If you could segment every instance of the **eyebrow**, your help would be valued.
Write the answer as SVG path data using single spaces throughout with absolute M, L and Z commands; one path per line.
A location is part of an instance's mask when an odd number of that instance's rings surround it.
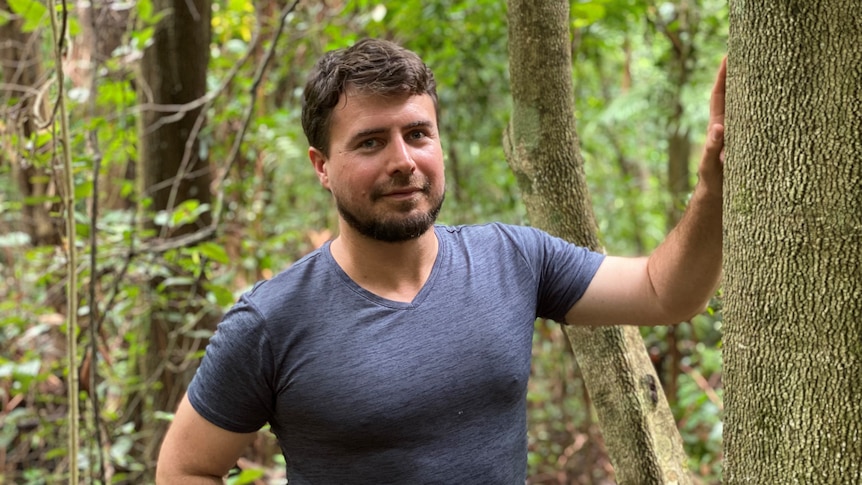
M 357 140 L 369 136 L 386 132 L 387 128 L 379 127 L 381 128 L 372 128 L 359 131 L 349 138 L 349 143 L 352 143 Z M 433 122 L 426 120 L 419 120 L 407 124 L 401 127 L 403 129 L 410 129 L 420 127 L 433 127 Z

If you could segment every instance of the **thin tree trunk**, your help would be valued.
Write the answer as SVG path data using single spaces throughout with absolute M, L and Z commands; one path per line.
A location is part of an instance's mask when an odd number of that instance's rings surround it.
M 728 157 L 725 170 L 724 309 L 725 462 L 724 479 L 727 484 L 841 484 L 862 483 L 862 210 L 862 11 L 858 1 L 840 0 L 735 1 L 730 1 L 730 29 L 727 122 Z
M 204 123 L 200 105 L 190 105 L 206 95 L 206 78 L 209 59 L 211 6 L 210 0 L 153 0 L 154 12 L 168 12 L 156 28 L 152 44 L 144 51 L 138 88 L 140 100 L 145 106 L 162 105 L 183 106 L 175 110 L 144 109 L 142 113 L 139 156 L 141 181 L 145 194 L 152 198 L 151 209 L 155 211 L 171 211 L 184 201 L 195 200 L 202 205 L 211 203 L 210 183 L 212 179 L 208 160 L 203 157 L 198 137 Z M 189 353 L 201 349 L 203 345 L 199 338 L 187 336 L 194 329 L 215 327 L 214 317 L 203 312 L 195 301 L 202 283 L 161 288 L 162 278 L 151 282 L 154 299 L 150 309 L 151 319 L 147 345 L 147 357 L 142 369 L 142 377 L 156 384 L 147 394 L 148 404 L 140 412 L 138 422 L 148 436 L 146 455 L 154 459 L 166 427 L 164 422 L 148 422 L 141 418 L 148 407 L 152 411 L 173 411 L 196 369 L 187 363 Z M 209 210 L 203 213 L 195 223 L 172 228 L 154 225 L 162 238 L 176 237 L 210 225 L 212 218 Z M 189 315 L 198 315 L 190 318 L 198 318 L 189 329 Z
M 141 65 L 142 82 L 139 86 L 140 98 L 145 104 L 162 105 L 186 105 L 202 98 L 206 93 L 206 76 L 209 59 L 210 27 L 210 0 L 154 0 L 153 5 L 155 11 L 169 11 L 168 15 L 157 25 L 152 44 L 144 52 Z M 152 208 L 157 211 L 175 209 L 180 202 L 193 199 L 205 205 L 211 202 L 210 184 L 212 179 L 208 162 L 201 154 L 198 136 L 203 125 L 200 106 L 190 106 L 171 112 L 144 108 L 142 115 L 142 129 L 139 154 L 142 167 L 143 188 L 152 199 Z M 206 211 L 195 225 L 187 225 L 162 233 L 163 237 L 183 235 L 210 224 L 212 212 Z
M 508 0 L 510 73 L 514 105 L 512 120 L 505 139 L 508 160 L 517 178 L 532 224 L 579 244 L 595 249 L 599 246 L 574 123 L 568 2 L 560 0 Z M 641 484 L 690 483 L 681 438 L 637 328 L 628 326 L 599 328 L 565 327 L 599 416 L 606 444 L 620 484 Z

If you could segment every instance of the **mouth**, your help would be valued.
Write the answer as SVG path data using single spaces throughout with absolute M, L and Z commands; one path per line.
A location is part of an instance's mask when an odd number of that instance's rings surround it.
M 384 194 L 384 196 L 390 196 L 394 197 L 405 196 L 409 196 L 422 191 L 422 188 L 416 188 L 410 187 L 412 188 L 408 188 L 396 190 Z
M 389 191 L 381 192 L 377 198 L 380 198 L 394 200 L 405 200 L 410 199 L 420 194 L 426 193 L 426 187 L 418 186 L 419 187 L 410 186 L 408 187 L 400 187 Z

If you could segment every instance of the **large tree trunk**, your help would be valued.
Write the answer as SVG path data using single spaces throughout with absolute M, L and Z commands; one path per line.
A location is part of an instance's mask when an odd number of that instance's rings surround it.
M 517 177 L 532 225 L 596 250 L 599 245 L 575 130 L 572 84 L 568 2 L 561 0 L 508 0 L 510 74 L 514 105 L 512 120 L 505 141 L 509 162 Z M 619 484 L 651 484 L 690 483 L 681 439 L 637 327 L 613 327 L 599 328 L 565 327 L 599 416 L 605 440 Z
M 862 12 L 858 2 L 843 0 L 735 1 L 731 1 L 727 122 L 728 145 L 724 205 L 725 336 L 724 340 L 725 432 L 725 483 L 796 483 L 839 484 L 862 483 L 862 213 Z
M 171 211 L 184 201 L 195 200 L 202 205 L 211 203 L 210 183 L 212 178 L 208 161 L 202 158 L 198 138 L 203 122 L 200 104 L 189 105 L 205 96 L 211 32 L 211 0 L 154 0 L 153 5 L 155 12 L 168 11 L 156 28 L 152 44 L 145 50 L 141 65 L 140 98 L 145 107 L 142 113 L 139 158 L 141 182 L 146 195 L 152 198 L 151 209 L 155 211 Z M 150 309 L 151 317 L 146 364 L 142 366 L 143 377 L 156 384 L 147 396 L 149 411 L 173 411 L 194 372 L 194 367 L 187 365 L 188 354 L 203 347 L 201 340 L 187 335 L 197 328 L 212 328 L 215 320 L 208 315 L 190 325 L 188 317 L 201 312 L 195 302 L 200 285 L 182 285 L 160 288 L 163 278 L 152 281 L 154 299 Z M 166 427 L 164 422 L 153 423 L 145 420 L 146 413 L 139 413 L 138 425 L 147 428 L 148 446 L 146 454 L 154 458 Z M 211 212 L 206 210 L 195 223 L 171 228 L 156 225 L 162 238 L 171 238 L 193 232 L 212 223 Z M 163 109 L 165 105 L 174 105 L 170 110 Z M 146 108 L 161 105 L 160 109 Z

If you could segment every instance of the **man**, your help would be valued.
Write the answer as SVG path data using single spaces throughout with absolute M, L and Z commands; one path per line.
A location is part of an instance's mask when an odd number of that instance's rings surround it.
M 304 95 L 302 124 L 309 141 L 309 157 L 322 186 L 332 193 L 339 212 L 339 236 L 269 281 L 258 284 L 225 316 L 163 442 L 157 471 L 159 484 L 220 483 L 262 425 L 269 423 L 283 450 L 290 484 L 347 483 L 432 483 L 523 484 L 526 472 L 526 387 L 529 374 L 533 323 L 538 316 L 574 325 L 674 324 L 700 312 L 717 287 L 721 255 L 721 200 L 724 94 L 724 65 L 714 87 L 708 140 L 699 172 L 700 178 L 683 221 L 649 258 L 604 257 L 531 228 L 494 224 L 450 228 L 433 224 L 444 199 L 444 165 L 438 129 L 436 88 L 433 75 L 415 54 L 387 41 L 363 40 L 352 47 L 327 53 L 312 71 Z

